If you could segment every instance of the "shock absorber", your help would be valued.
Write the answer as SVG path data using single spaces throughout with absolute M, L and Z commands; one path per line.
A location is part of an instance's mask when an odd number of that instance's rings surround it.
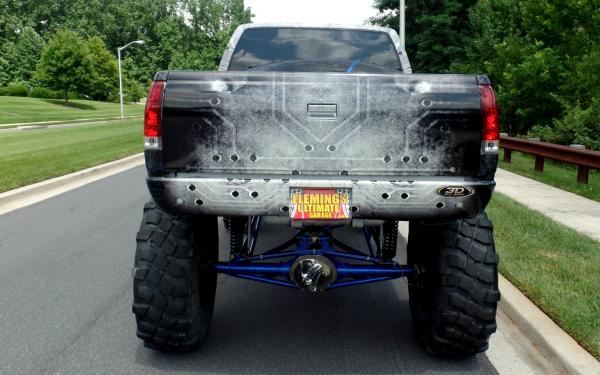
M 381 247 L 381 252 L 380 256 L 385 259 L 391 259 L 395 257 L 396 253 L 398 234 L 398 220 L 386 220 L 382 226 Z

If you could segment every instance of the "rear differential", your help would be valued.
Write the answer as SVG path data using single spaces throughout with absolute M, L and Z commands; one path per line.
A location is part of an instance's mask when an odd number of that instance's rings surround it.
M 324 256 L 318 255 L 305 255 L 297 258 L 290 267 L 290 279 L 302 290 L 306 290 L 313 293 L 322 292 L 330 286 L 337 279 L 337 269 L 333 262 Z

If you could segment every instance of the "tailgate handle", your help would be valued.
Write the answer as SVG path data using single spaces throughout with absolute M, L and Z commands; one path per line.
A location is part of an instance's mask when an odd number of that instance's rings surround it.
M 326 119 L 333 120 L 337 119 L 337 104 L 307 104 L 307 117 L 310 119 Z

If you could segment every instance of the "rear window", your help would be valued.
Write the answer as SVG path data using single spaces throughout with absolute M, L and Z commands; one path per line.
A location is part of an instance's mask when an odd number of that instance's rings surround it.
M 236 46 L 229 66 L 229 70 L 237 71 L 246 70 L 250 68 L 284 61 L 297 60 L 313 60 L 311 59 L 342 61 L 358 61 L 401 70 L 401 67 L 395 47 L 389 35 L 383 32 L 362 30 L 290 28 L 251 28 L 244 31 Z

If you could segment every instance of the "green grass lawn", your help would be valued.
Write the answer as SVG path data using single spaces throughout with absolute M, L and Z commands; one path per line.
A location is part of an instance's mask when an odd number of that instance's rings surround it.
M 494 224 L 494 230 L 497 250 L 500 256 L 500 271 L 506 277 L 594 356 L 600 360 L 600 243 L 593 240 L 547 218 L 501 194 L 495 193 L 487 211 Z
M 53 128 L 0 133 L 0 192 L 9 190 L 54 177 L 66 174 L 143 151 L 143 142 L 142 137 L 143 127 L 141 119 L 133 119 L 122 121 L 116 121 L 109 124 L 96 124 L 63 128 Z
M 503 151 L 501 151 L 499 167 L 507 170 L 571 192 L 591 199 L 600 202 L 600 172 L 595 170 L 590 170 L 589 179 L 589 184 L 581 184 L 577 182 L 577 166 L 556 162 L 547 159 L 545 160 L 544 171 L 541 173 L 534 171 L 535 161 L 535 157 L 512 151 L 512 163 L 503 163 Z
M 18 97 L 0 96 L 0 124 L 22 123 L 31 122 L 85 119 L 107 118 L 120 116 L 120 109 L 118 103 L 112 103 L 83 100 L 71 100 L 67 103 L 61 100 Z M 143 116 L 144 106 L 137 104 L 125 104 L 123 113 L 127 116 Z

